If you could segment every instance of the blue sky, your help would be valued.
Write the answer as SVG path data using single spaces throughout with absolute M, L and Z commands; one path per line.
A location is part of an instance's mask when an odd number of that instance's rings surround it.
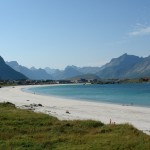
M 117 57 L 125 53 L 141 56 L 146 56 L 150 55 L 150 0 L 0 0 L 0 55 L 7 61 L 15 60 L 19 62 L 19 64 L 29 67 L 34 66 L 38 68 L 41 67 L 47 67 L 63 69 L 68 65 L 85 66 L 100 66 L 108 62 L 112 58 Z

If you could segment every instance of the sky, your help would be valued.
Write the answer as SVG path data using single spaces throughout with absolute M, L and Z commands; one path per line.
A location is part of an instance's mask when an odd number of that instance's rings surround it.
M 150 0 L 0 0 L 0 55 L 7 61 L 16 61 L 23 66 L 30 67 L 42 68 L 46 67 L 62 69 L 69 65 L 75 65 L 79 67 L 88 66 L 101 66 L 108 62 L 113 58 L 115 58 L 125 53 L 145 57 L 150 55 Z

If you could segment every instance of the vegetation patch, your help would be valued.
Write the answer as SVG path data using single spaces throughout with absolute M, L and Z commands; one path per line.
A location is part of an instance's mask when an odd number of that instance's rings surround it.
M 65 149 L 72 150 L 101 150 L 99 149 L 106 150 L 150 150 L 150 136 L 143 133 L 132 126 L 127 124 L 113 125 L 106 125 L 98 121 L 89 120 L 81 121 L 77 120 L 73 121 L 61 121 L 54 117 L 45 114 L 39 113 L 35 113 L 31 111 L 27 110 L 23 110 L 15 108 L 15 105 L 10 103 L 0 103 L 0 150 L 32 150 L 48 150 L 52 149 L 57 150 L 67 150 Z

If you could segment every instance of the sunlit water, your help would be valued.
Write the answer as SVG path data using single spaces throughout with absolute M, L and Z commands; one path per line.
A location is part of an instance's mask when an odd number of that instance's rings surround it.
M 51 96 L 63 97 L 71 99 L 76 99 L 80 100 L 97 102 L 112 103 L 124 105 L 132 105 L 139 106 L 150 107 L 150 84 L 148 83 L 144 83 L 140 84 L 102 84 L 104 85 L 96 84 L 88 84 L 84 85 L 80 84 L 74 85 L 61 85 L 55 86 L 37 87 L 26 89 L 26 91 L 37 94 L 47 95 Z

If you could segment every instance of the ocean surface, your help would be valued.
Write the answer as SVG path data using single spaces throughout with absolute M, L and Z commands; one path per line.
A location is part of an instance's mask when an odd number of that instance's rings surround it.
M 150 83 L 143 83 L 139 84 L 102 84 L 104 85 L 98 84 L 90 84 L 82 85 L 84 84 L 69 85 L 65 85 L 47 86 L 37 87 L 25 89 L 28 93 L 29 92 L 37 94 L 53 96 L 60 97 L 68 98 L 74 100 L 72 99 L 76 99 L 84 101 L 91 101 L 96 102 L 111 103 L 125 105 L 130 105 L 146 107 L 150 107 Z

